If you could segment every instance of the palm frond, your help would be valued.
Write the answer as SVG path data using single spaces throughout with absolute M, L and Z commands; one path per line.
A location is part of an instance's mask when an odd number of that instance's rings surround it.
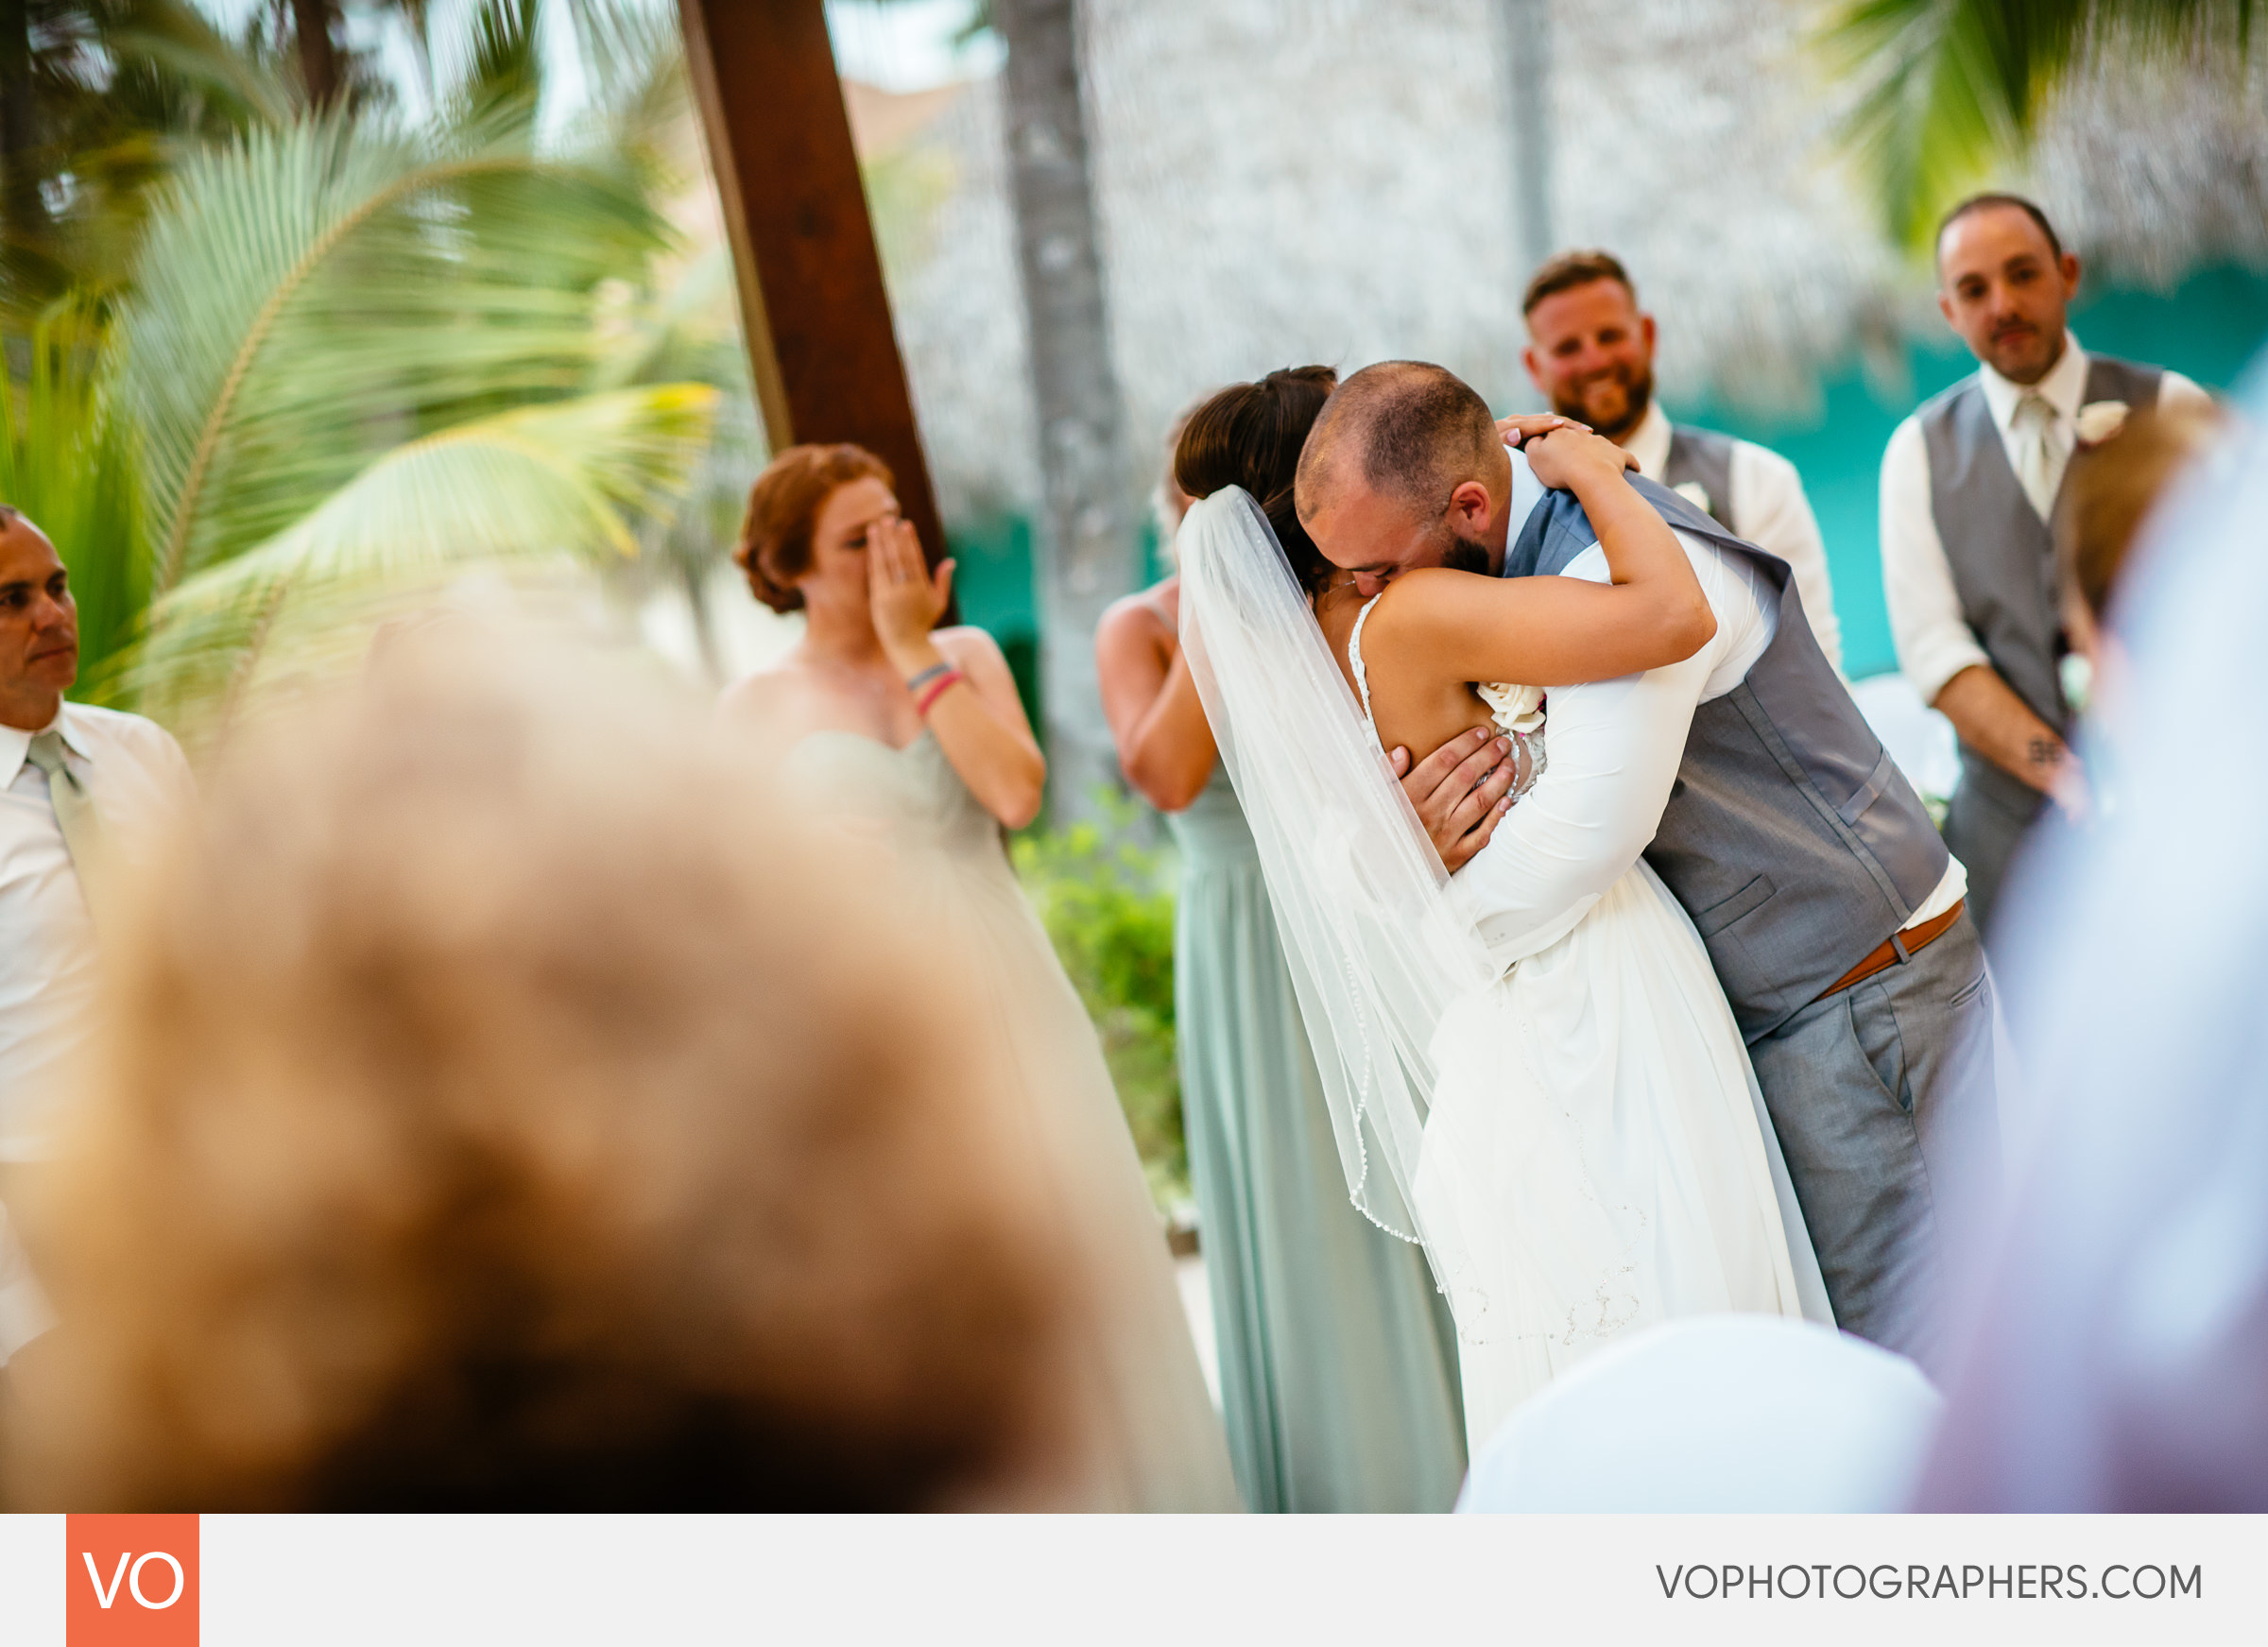
M 120 392 L 143 439 L 153 587 L 159 593 L 283 532 L 388 446 L 484 412 L 582 387 L 593 358 L 592 293 L 605 279 L 634 275 L 670 234 L 631 177 L 615 168 L 544 156 L 516 113 L 426 134 L 340 112 L 251 134 L 187 161 L 153 206 L 133 292 L 121 319 L 128 349 Z
M 112 7 L 103 30 L 103 45 L 123 67 L 143 61 L 222 106 L 238 124 L 282 125 L 292 117 L 298 98 L 275 62 L 239 48 L 188 0 L 126 0 Z
M 104 387 L 112 341 L 97 307 L 68 300 L 48 310 L 26 334 L 5 338 L 6 352 L 26 362 L 21 382 L 0 386 L 0 499 L 21 509 L 49 537 L 67 568 L 79 610 L 82 679 L 98 680 L 109 660 L 130 638 L 147 597 L 146 563 L 136 550 L 140 491 L 128 432 Z
M 507 561 L 610 558 L 635 553 L 639 525 L 667 520 L 707 447 L 717 395 L 704 385 L 666 385 L 581 397 L 489 416 L 404 444 L 384 455 L 318 507 L 267 542 L 194 575 L 159 598 L 121 681 L 146 708 L 193 736 L 232 716 L 270 651 L 316 639 L 324 656 L 351 659 L 367 643 L 372 615 L 473 567 Z
M 2256 0 L 1846 0 L 1830 16 L 1820 40 L 1840 71 L 1858 85 L 1861 94 L 1842 134 L 1844 145 L 1868 180 L 1892 236 L 1910 249 L 1925 249 L 1940 212 L 1999 171 L 2019 163 L 2053 92 L 2084 57 L 2105 53 L 2163 58 L 2205 44 L 2226 43 L 2239 63 L 2248 49 Z

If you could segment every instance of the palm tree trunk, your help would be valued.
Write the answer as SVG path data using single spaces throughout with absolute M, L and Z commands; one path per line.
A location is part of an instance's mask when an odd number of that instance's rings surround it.
M 1041 698 L 1050 765 L 1050 809 L 1057 820 L 1091 815 L 1097 790 L 1114 784 L 1117 769 L 1096 684 L 1092 636 L 1105 607 L 1134 585 L 1132 521 L 1121 395 L 1111 364 L 1079 68 L 1075 0 L 994 0 L 992 18 L 1008 48 L 1005 75 L 1010 177 L 1028 332 L 1044 499 L 1038 565 L 1041 626 Z
M 40 189 L 41 178 L 37 161 L 40 134 L 33 95 L 32 59 L 29 32 L 29 0 L 0 0 L 0 213 L 7 240 L 22 247 L 44 247 L 50 217 Z
M 338 94 L 340 75 L 335 32 L 337 21 L 337 0 L 293 0 L 297 43 L 309 105 L 318 109 L 328 107 Z

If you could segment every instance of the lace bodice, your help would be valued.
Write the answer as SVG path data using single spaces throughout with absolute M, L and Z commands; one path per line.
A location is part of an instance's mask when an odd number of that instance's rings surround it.
M 1513 740 L 1516 778 L 1509 795 L 1514 801 L 1524 796 L 1546 767 L 1544 734 L 1546 695 L 1542 689 L 1527 685 L 1495 682 L 1475 684 L 1474 690 L 1488 709 L 1495 725 Z M 1349 638 L 1348 658 L 1366 722 L 1375 739 L 1378 735 L 1372 710 L 1366 666 L 1361 653 L 1361 634 L 1367 619 L 1383 592 L 1366 601 L 1357 615 Z

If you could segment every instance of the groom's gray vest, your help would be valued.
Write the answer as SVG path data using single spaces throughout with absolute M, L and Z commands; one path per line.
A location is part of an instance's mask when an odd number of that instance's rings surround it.
M 2062 735 L 2071 716 L 2060 681 L 2062 615 L 2052 531 L 2030 502 L 2014 472 L 1978 377 L 1973 375 L 1925 403 L 1916 415 L 1927 453 L 1933 515 L 1967 622 L 1995 670 L 2038 717 Z M 2088 360 L 2085 401 L 2121 401 L 2139 409 L 2156 404 L 2163 373 L 2156 369 L 2095 355 Z M 2018 818 L 2029 818 L 2044 805 L 2046 797 L 1963 744 L 1963 784 L 1975 786 Z
M 1632 475 L 1632 484 L 1672 525 L 1755 562 L 1779 595 L 1775 636 L 1738 687 L 1696 710 L 1679 774 L 1645 858 L 1692 917 L 1746 1040 L 1756 1042 L 1816 998 L 1906 923 L 1947 871 L 1948 852 L 1916 795 L 1878 740 L 1820 650 L 1787 563 L 1733 537 L 1713 519 L 1665 489 Z M 1549 490 L 1506 552 L 1504 575 L 1558 573 L 1598 540 L 1572 493 Z

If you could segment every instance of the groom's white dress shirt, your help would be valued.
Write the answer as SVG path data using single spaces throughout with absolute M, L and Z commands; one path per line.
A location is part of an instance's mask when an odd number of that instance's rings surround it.
M 1917 413 L 1908 416 L 1894 431 L 1882 458 L 1880 495 L 1880 542 L 1885 600 L 1900 670 L 1925 704 L 1932 703 L 1953 676 L 1973 665 L 1991 666 L 1988 657 L 1967 624 L 1933 507 L 1927 447 Z M 2074 335 L 2068 333 L 2059 362 L 2034 386 L 2020 386 L 1981 364 L 1978 381 L 2012 469 L 2024 472 L 2017 411 L 2028 394 L 2036 394 L 2050 408 L 2045 436 L 2050 453 L 2046 490 L 2052 497 L 2075 443 L 2089 362 Z M 2168 370 L 2160 378 L 2159 405 L 2210 407 L 2211 397 L 2191 380 Z
M 28 759 L 32 731 L 0 725 L 0 1160 L 39 1159 L 43 1154 L 55 1076 L 80 1042 L 98 980 L 95 934 L 78 877 L 50 798 L 48 775 Z M 193 780 L 179 746 L 160 726 L 139 716 L 66 701 L 48 729 L 60 733 L 67 763 L 92 798 L 110 849 L 129 862 L 194 798 Z
M 1778 620 L 1771 586 L 1752 564 L 1686 532 L 1677 532 L 1717 621 L 1716 634 L 1693 657 L 1674 665 L 1603 682 L 1550 688 L 1547 699 L 1545 771 L 1497 827 L 1489 844 L 1455 875 L 1453 884 L 1497 962 L 1507 964 L 1544 949 L 1572 929 L 1650 845 L 1677 776 L 1694 710 L 1738 686 L 1771 643 Z M 1547 490 L 1514 449 L 1509 540 L 1514 540 Z M 1938 886 L 1907 923 L 1917 926 L 1951 907 L 1966 892 L 1966 872 L 1954 859 Z M 1564 575 L 1609 582 L 1605 552 L 1596 542 L 1569 564 Z
M 1842 668 L 1839 622 L 1834 609 L 1830 571 L 1820 530 L 1795 465 L 1783 456 L 1754 442 L 1734 438 L 1730 463 L 1730 498 L 1704 506 L 1740 538 L 1788 562 L 1792 570 L 1812 628 L 1831 666 Z M 1641 474 L 1662 484 L 1673 442 L 1673 423 L 1657 401 L 1621 444 L 1638 462 Z M 1727 513 L 1717 514 L 1717 503 L 1724 504 Z

